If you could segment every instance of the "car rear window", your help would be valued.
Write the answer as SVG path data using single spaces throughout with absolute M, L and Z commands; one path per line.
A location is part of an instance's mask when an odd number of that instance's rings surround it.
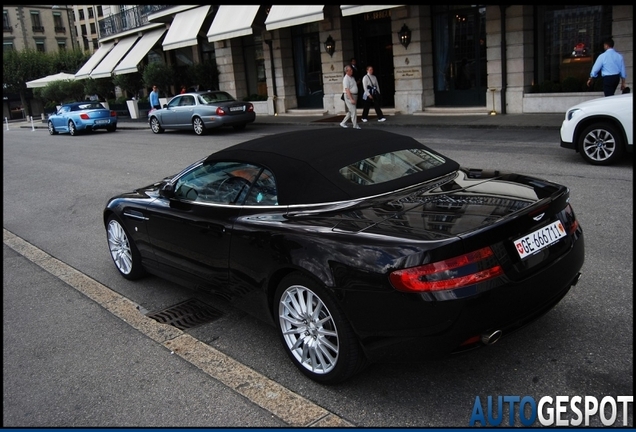
M 231 101 L 235 100 L 229 93 L 223 92 L 217 92 L 213 93 L 207 93 L 199 95 L 200 100 L 207 104 L 218 102 Z
M 394 180 L 418 173 L 443 165 L 447 160 L 439 155 L 431 153 L 423 149 L 405 149 L 387 153 L 381 154 L 358 161 L 344 167 L 339 170 L 340 174 L 350 181 L 360 185 L 372 185 Z

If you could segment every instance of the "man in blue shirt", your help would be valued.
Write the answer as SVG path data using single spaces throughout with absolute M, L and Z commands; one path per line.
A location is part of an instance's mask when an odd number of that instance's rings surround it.
M 149 96 L 149 98 L 150 106 L 155 109 L 160 109 L 161 107 L 159 99 L 159 95 L 158 90 L 156 85 L 153 85 L 153 89 Z
M 614 95 L 620 80 L 621 83 L 621 90 L 625 90 L 626 71 L 623 56 L 614 50 L 614 42 L 612 38 L 608 38 L 603 41 L 604 51 L 597 59 L 594 64 L 587 82 L 587 86 L 590 87 L 592 83 L 592 79 L 597 77 L 600 72 L 603 80 L 603 89 L 605 97 Z

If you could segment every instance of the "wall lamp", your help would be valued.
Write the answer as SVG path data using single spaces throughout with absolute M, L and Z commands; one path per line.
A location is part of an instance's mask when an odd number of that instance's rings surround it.
M 404 24 L 398 33 L 398 34 L 400 42 L 405 48 L 407 48 L 411 40 L 411 30 L 406 26 L 408 25 Z
M 335 41 L 330 34 L 324 44 L 326 52 L 332 57 L 335 51 Z

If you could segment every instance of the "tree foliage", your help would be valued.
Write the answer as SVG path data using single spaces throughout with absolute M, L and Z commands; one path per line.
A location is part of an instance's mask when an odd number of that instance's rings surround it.
M 188 70 L 188 81 L 199 86 L 199 90 L 214 90 L 218 89 L 219 83 L 219 73 L 217 65 L 214 60 L 206 60 L 201 63 L 191 65 Z
M 68 80 L 52 81 L 44 87 L 34 89 L 34 96 L 57 105 L 84 100 L 85 94 L 85 86 L 82 81 Z
M 114 75 L 113 74 L 112 82 L 115 86 L 119 86 L 121 89 L 127 93 L 129 97 L 139 97 L 139 93 L 143 86 L 142 75 L 138 72 L 131 73 Z
M 164 94 L 167 96 L 172 96 L 171 86 L 173 86 L 175 81 L 176 75 L 175 71 L 173 67 L 162 62 L 154 62 L 144 66 L 142 73 L 142 79 L 144 88 L 151 89 L 154 84 L 159 88 L 160 94 Z

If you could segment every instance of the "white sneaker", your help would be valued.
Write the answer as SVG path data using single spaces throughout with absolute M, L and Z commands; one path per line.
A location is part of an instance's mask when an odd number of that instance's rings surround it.
M 362 128 L 358 125 L 357 125 L 353 128 L 356 129 L 360 129 Z
M 363 122 L 367 122 L 369 120 L 365 119 L 362 119 Z
M 343 128 L 348 128 L 348 126 L 346 124 L 342 123 L 340 123 L 340 126 Z
M 386 118 L 383 117 L 383 118 L 378 119 L 378 122 L 382 122 L 386 121 Z

